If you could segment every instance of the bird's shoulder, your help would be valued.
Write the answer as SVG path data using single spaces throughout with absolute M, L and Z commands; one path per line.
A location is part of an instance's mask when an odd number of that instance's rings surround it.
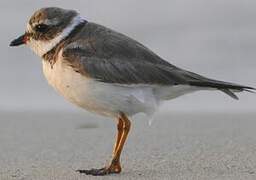
M 88 22 L 80 32 L 75 36 L 72 39 L 64 48 L 64 57 L 73 53 L 77 54 L 78 50 L 80 53 L 80 55 L 87 56 L 96 56 L 103 59 L 107 59 L 111 60 L 111 58 L 117 58 L 121 60 L 137 61 L 141 61 L 148 62 L 156 64 L 163 64 L 167 66 L 174 66 L 164 60 L 148 48 L 137 41 L 123 34 L 101 25 L 94 23 Z
M 177 68 L 161 58 L 145 46 L 129 37 L 101 25 L 93 23 L 87 23 L 82 30 L 73 37 L 63 48 L 62 54 L 64 61 L 68 63 L 78 72 L 85 75 L 104 82 L 127 84 L 137 84 L 141 83 L 146 84 L 166 84 L 170 85 L 184 82 L 183 78 L 176 74 Z

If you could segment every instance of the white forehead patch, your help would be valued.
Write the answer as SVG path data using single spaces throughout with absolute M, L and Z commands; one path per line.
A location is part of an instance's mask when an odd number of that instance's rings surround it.
M 27 32 L 32 32 L 32 28 L 30 24 L 28 23 L 27 22 L 26 31 Z
M 69 25 L 64 29 L 63 30 L 60 34 L 58 34 L 55 38 L 48 41 L 35 40 L 31 38 L 28 42 L 27 44 L 37 55 L 41 57 L 52 49 L 62 40 L 69 35 L 74 28 L 79 24 L 84 21 L 78 14 L 77 16 L 75 16 Z M 30 33 L 32 28 L 31 28 L 29 24 L 27 27 L 27 31 Z

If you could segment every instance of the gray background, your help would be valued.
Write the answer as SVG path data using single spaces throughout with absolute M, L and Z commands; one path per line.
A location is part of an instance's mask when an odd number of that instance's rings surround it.
M 143 43 L 165 59 L 176 65 L 209 77 L 256 87 L 256 63 L 255 59 L 256 43 L 256 0 L 168 0 L 164 1 L 134 0 L 93 0 L 67 1 L 1 0 L 0 5 L 1 25 L 0 31 L 1 37 L 0 46 L 2 55 L 0 69 L 0 180 L 7 180 L 60 180 L 67 180 L 92 179 L 92 176 L 82 176 L 75 172 L 76 169 L 100 168 L 110 157 L 116 129 L 112 120 L 104 121 L 102 117 L 96 116 L 79 109 L 67 102 L 49 86 L 43 76 L 41 68 L 41 60 L 26 47 L 14 48 L 7 47 L 11 40 L 24 32 L 27 20 L 36 9 L 46 6 L 58 6 L 77 10 L 88 20 L 102 24 L 128 35 Z M 132 129 L 122 156 L 123 171 L 121 175 L 104 177 L 99 179 L 139 179 L 208 180 L 212 179 L 229 180 L 256 180 L 256 174 L 256 110 L 256 94 L 244 93 L 239 94 L 240 100 L 236 101 L 220 92 L 209 92 L 205 91 L 187 95 L 166 103 L 154 117 L 159 120 L 148 126 L 145 116 L 137 116 L 133 118 Z
M 0 46 L 2 55 L 0 70 L 0 80 L 1 84 L 0 95 L 0 109 L 5 110 L 47 110 L 51 109 L 76 111 L 78 109 L 67 102 L 49 87 L 42 73 L 40 60 L 28 47 L 14 48 L 8 47 L 10 41 L 17 36 L 24 32 L 27 20 L 36 9 L 47 6 L 58 6 L 78 10 L 87 20 L 99 23 L 126 34 L 143 43 L 169 62 L 181 67 L 212 78 L 239 83 L 245 85 L 256 86 L 256 63 L 255 59 L 256 41 L 256 2 L 252 0 L 183 0 L 154 1 L 142 0 L 117 1 L 112 0 L 104 1 L 98 0 L 44 1 L 25 0 L 19 1 L 10 0 L 0 2 L 0 14 L 2 18 L 0 31 L 1 37 Z M 241 101 L 235 101 L 219 92 L 199 92 L 191 95 L 185 96 L 168 103 L 162 107 L 163 111 L 187 110 L 208 111 L 238 111 L 254 111 L 256 96 L 248 93 L 239 94 Z

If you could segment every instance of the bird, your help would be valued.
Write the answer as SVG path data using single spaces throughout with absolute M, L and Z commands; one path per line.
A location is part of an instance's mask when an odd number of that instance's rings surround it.
M 17 46 L 25 44 L 37 55 L 42 59 L 43 72 L 49 84 L 59 93 L 72 103 L 88 111 L 107 117 L 113 118 L 116 122 L 117 130 L 116 141 L 114 145 L 112 159 L 108 165 L 98 169 L 86 169 L 77 170 L 77 172 L 88 175 L 99 176 L 121 173 L 122 169 L 120 160 L 122 151 L 129 132 L 131 128 L 131 122 L 130 118 L 137 113 L 142 113 L 151 116 L 163 101 L 168 101 L 186 94 L 202 90 L 217 90 L 226 94 L 234 99 L 239 99 L 235 93 L 245 91 L 254 92 L 255 88 L 227 82 L 211 79 L 178 67 L 170 63 L 162 58 L 147 47 L 135 40 L 123 34 L 102 25 L 88 21 L 80 15 L 77 11 L 55 7 L 45 7 L 35 11 L 29 20 L 26 27 L 25 33 L 10 43 L 10 46 Z

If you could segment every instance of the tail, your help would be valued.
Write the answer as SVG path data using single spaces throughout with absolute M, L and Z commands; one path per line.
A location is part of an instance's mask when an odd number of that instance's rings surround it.
M 206 80 L 207 79 L 200 81 L 190 81 L 189 84 L 193 86 L 202 87 L 206 87 L 217 89 L 223 92 L 228 95 L 234 99 L 238 100 L 239 99 L 235 92 L 240 92 L 245 91 L 253 93 L 255 93 L 256 89 L 252 87 L 246 86 L 244 86 L 227 82 L 220 81 L 208 79 Z

